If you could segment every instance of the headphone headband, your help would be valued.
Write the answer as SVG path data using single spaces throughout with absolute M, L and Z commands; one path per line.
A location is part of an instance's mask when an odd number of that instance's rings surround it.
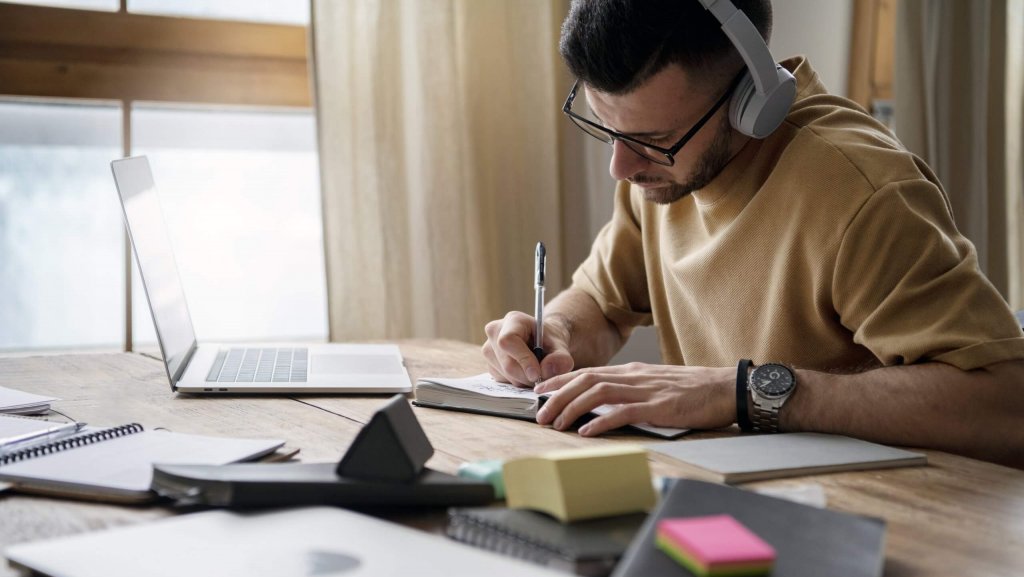
M 776 64 L 765 41 L 747 16 L 729 0 L 698 0 L 716 18 L 745 63 L 748 73 L 738 86 L 730 107 L 730 120 L 734 128 L 744 134 L 757 138 L 764 138 L 777 128 L 785 118 L 795 98 L 796 87 L 794 77 L 787 70 Z

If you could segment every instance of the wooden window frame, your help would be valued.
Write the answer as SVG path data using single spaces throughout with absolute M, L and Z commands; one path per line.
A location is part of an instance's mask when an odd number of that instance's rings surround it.
M 311 95 L 309 78 L 307 27 L 298 26 L 143 15 L 124 12 L 104 12 L 0 3 L 0 95 L 105 99 L 112 100 L 267 106 L 311 107 Z

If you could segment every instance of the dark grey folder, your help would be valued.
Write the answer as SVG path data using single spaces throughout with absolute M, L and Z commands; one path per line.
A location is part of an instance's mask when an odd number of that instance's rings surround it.
M 702 481 L 680 479 L 676 481 L 650 516 L 611 577 L 632 577 L 660 575 L 691 575 L 687 570 L 655 546 L 656 522 L 663 518 L 729 514 L 775 548 L 777 555 L 772 577 L 878 577 L 883 575 L 885 524 L 883 520 L 812 507 L 728 486 Z
M 154 466 L 153 489 L 162 496 L 175 499 L 179 504 L 233 507 L 269 507 L 326 504 L 358 508 L 369 507 L 455 506 L 480 505 L 491 502 L 495 499 L 493 487 L 487 483 L 462 478 L 425 468 L 410 482 L 394 482 L 369 480 L 338 476 L 336 472 L 337 463 L 305 463 L 230 465 L 224 466 L 162 465 Z
M 255 464 L 242 466 L 154 465 L 152 489 L 162 496 L 175 499 L 180 505 L 196 505 L 242 507 L 270 507 L 326 504 L 350 507 L 388 507 L 481 505 L 495 500 L 494 488 L 488 483 L 462 478 L 429 469 L 424 466 L 434 450 L 404 397 L 398 394 L 372 416 L 353 441 L 339 463 L 317 463 Z

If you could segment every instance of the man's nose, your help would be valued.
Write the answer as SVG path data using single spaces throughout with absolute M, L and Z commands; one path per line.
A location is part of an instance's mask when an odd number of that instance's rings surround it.
M 617 139 L 612 142 L 613 153 L 609 168 L 610 175 L 616 180 L 626 180 L 635 175 L 645 170 L 649 167 L 650 161 L 636 153 L 621 141 Z

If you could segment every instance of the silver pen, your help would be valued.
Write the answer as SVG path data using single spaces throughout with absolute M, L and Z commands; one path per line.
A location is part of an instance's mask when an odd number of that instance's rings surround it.
M 538 360 L 542 360 L 545 355 L 543 348 L 543 315 L 546 268 L 546 250 L 543 242 L 538 242 L 536 247 L 535 256 L 535 332 L 533 351 Z
M 53 441 L 70 436 L 80 431 L 86 424 L 82 422 L 72 422 L 68 423 L 58 423 L 47 429 L 10 438 L 6 440 L 0 448 L 0 456 L 9 454 L 26 447 L 40 444 L 46 441 Z

